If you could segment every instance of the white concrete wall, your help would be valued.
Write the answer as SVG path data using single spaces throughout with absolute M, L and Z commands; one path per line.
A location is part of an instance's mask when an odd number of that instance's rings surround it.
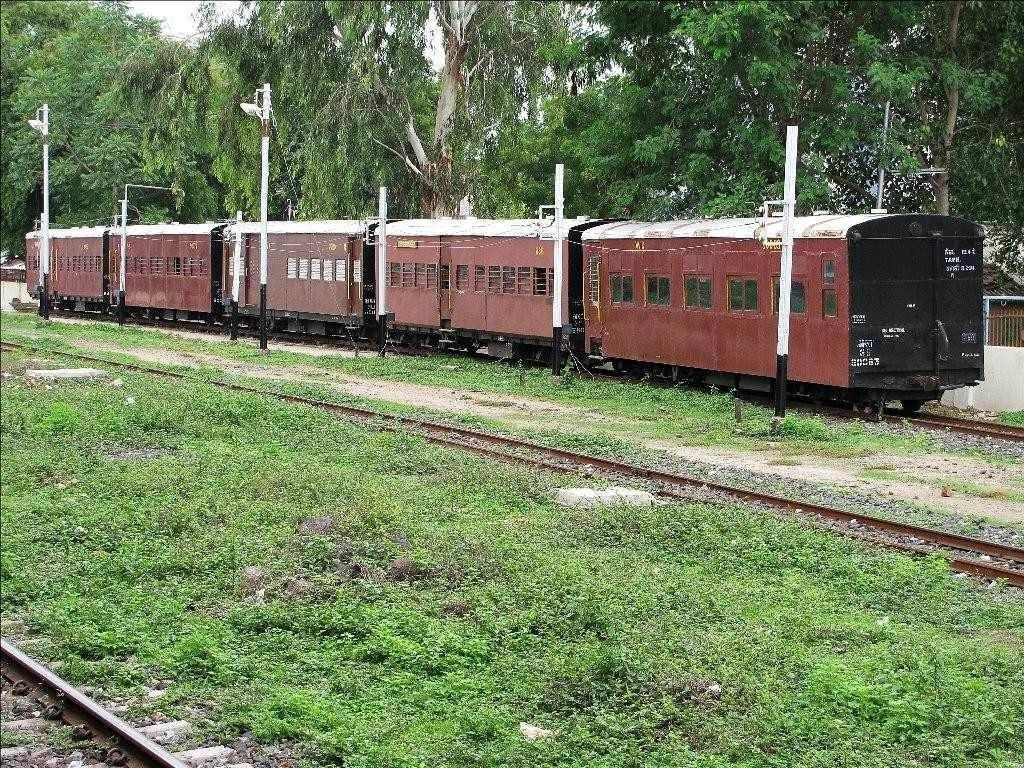
M 962 408 L 969 408 L 994 412 L 1024 409 L 1024 348 L 1018 347 L 986 346 L 984 351 L 985 359 L 985 381 L 975 387 L 967 387 L 947 392 L 942 399 L 942 404 Z
M 0 284 L 0 311 L 13 311 L 12 300 L 17 299 L 22 302 L 34 302 L 34 300 L 27 290 L 26 284 L 22 282 L 2 281 Z

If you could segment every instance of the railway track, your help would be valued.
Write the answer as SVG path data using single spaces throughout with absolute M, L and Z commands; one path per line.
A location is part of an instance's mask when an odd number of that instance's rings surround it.
M 43 665 L 34 660 L 6 639 L 0 639 L 0 660 L 5 694 L 38 708 L 38 717 L 4 722 L 5 729 L 36 732 L 49 723 L 61 723 L 73 727 L 72 735 L 78 742 L 87 742 L 98 759 L 95 763 L 128 768 L 187 768 L 194 763 L 187 752 L 184 760 L 172 754 L 126 722 L 104 708 Z M 4 764 L 18 762 L 24 757 L 30 757 L 27 747 L 4 748 Z
M 1015 442 L 1024 442 L 1024 427 L 1020 427 L 975 419 L 962 419 L 946 416 L 895 411 L 885 413 L 882 420 L 895 425 L 911 424 L 917 427 L 938 431 L 954 432 Z M 315 346 L 328 346 L 372 354 L 377 352 L 375 344 L 355 339 L 342 340 L 336 336 L 315 336 L 282 332 L 274 332 L 270 334 L 271 340 L 288 343 L 309 344 L 312 340 Z M 211 325 L 196 321 L 173 321 L 148 318 L 132 318 L 131 325 L 168 330 L 182 330 L 222 337 L 227 332 L 223 326 Z M 89 320 L 116 325 L 116 320 L 97 315 L 93 312 L 82 312 L 71 310 L 52 310 L 51 316 Z M 823 408 L 836 417 L 865 420 L 863 416 L 853 413 L 847 408 L 827 406 L 814 406 L 817 410 Z M 431 354 L 431 350 L 397 346 L 393 348 L 401 354 L 419 356 Z M 255 331 L 239 325 L 239 337 L 255 337 Z M 621 381 L 623 376 L 600 371 L 597 375 L 610 380 Z M 746 401 L 761 403 L 767 401 L 754 395 L 744 395 Z
M 468 451 L 502 461 L 562 472 L 568 471 L 611 478 L 653 486 L 662 496 L 688 500 L 712 497 L 755 504 L 817 521 L 846 536 L 868 541 L 914 555 L 941 554 L 955 571 L 990 580 L 1003 580 L 1012 585 L 1024 588 L 1024 549 L 986 540 L 878 517 L 850 512 L 606 458 L 542 445 L 528 440 L 354 406 L 266 390 L 232 382 L 201 381 L 223 389 L 269 397 L 322 410 L 390 431 L 412 431 L 431 442 Z M 53 355 L 101 366 L 109 366 L 141 373 L 182 380 L 195 380 L 186 373 L 13 342 L 0 342 L 0 347 L 47 355 Z
M 929 414 L 916 414 L 895 413 L 888 414 L 883 418 L 890 423 L 899 423 L 906 421 L 913 425 L 936 430 L 951 431 L 991 438 L 995 438 L 1019 442 L 1024 442 L 1024 428 L 1007 424 Z

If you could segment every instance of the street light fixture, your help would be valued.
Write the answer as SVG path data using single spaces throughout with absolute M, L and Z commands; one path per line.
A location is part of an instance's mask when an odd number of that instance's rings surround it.
M 261 196 L 260 200 L 261 214 L 260 249 L 260 295 L 259 328 L 260 350 L 267 350 L 267 320 L 266 315 L 267 293 L 267 218 L 268 194 L 270 118 L 271 114 L 271 87 L 269 83 L 265 83 L 262 89 L 256 91 L 253 103 L 242 103 L 240 106 L 245 113 L 261 121 Z
M 50 262 L 49 217 L 49 116 L 48 105 L 44 103 L 41 108 L 37 111 L 36 118 L 27 121 L 31 128 L 41 134 L 43 145 L 43 194 L 39 249 L 39 284 L 40 302 L 39 313 L 45 319 L 49 319 L 49 284 Z

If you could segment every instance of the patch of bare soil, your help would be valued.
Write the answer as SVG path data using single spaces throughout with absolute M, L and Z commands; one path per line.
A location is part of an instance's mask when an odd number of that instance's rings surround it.
M 816 456 L 801 456 L 795 462 L 766 454 L 709 446 L 687 446 L 665 441 L 648 441 L 647 446 L 688 460 L 732 468 L 740 468 L 775 476 L 842 486 L 869 495 L 913 502 L 956 515 L 988 517 L 1013 522 L 1024 522 L 1024 503 L 996 497 L 986 498 L 965 494 L 947 486 L 946 496 L 940 484 L 970 483 L 995 494 L 1012 487 L 1011 481 L 1021 477 L 1021 467 L 998 468 L 973 458 L 941 454 L 895 455 L 878 454 L 854 458 L 832 459 Z M 861 473 L 872 470 L 895 473 L 902 477 L 918 477 L 920 481 L 868 478 Z

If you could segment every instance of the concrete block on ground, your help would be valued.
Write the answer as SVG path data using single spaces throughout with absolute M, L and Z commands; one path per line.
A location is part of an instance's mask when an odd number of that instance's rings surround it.
M 102 378 L 109 375 L 106 371 L 92 368 L 72 368 L 70 369 L 53 369 L 27 370 L 25 374 L 27 378 L 38 380 L 92 379 Z
M 205 747 L 187 751 L 175 753 L 176 758 L 189 765 L 198 768 L 214 761 L 225 760 L 234 756 L 235 751 L 229 747 L 218 745 L 217 746 Z
M 556 503 L 566 506 L 585 508 L 594 508 L 604 506 L 626 505 L 631 506 L 650 506 L 656 503 L 656 497 L 649 492 L 617 486 L 603 489 L 583 488 L 559 488 L 556 493 Z
M 139 728 L 138 730 L 147 737 L 159 743 L 164 744 L 175 741 L 189 731 L 191 727 L 189 722 L 181 720 L 157 723 Z

